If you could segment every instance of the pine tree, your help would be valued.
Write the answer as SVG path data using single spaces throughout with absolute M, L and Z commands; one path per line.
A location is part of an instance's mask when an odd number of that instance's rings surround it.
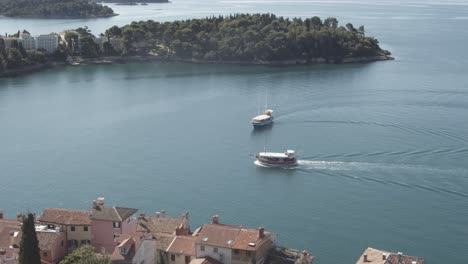
M 22 232 L 22 238 L 20 244 L 20 249 L 19 264 L 41 264 L 40 254 L 37 237 L 35 229 L 34 220 L 34 215 L 30 212 L 27 217 L 23 219 Z

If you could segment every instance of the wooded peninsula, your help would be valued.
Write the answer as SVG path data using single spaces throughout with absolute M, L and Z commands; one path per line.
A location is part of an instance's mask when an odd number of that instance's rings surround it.
M 381 49 L 376 38 L 365 35 L 364 25 L 356 28 L 350 23 L 340 27 L 337 18 L 327 18 L 323 21 L 317 16 L 307 19 L 278 17 L 273 14 L 238 14 L 227 16 L 208 17 L 203 19 L 192 19 L 163 23 L 152 21 L 145 21 L 135 22 L 122 27 L 112 27 L 105 32 L 105 36 L 109 39 L 116 38 L 122 41 L 123 48 L 115 53 L 122 56 L 133 55 L 156 55 L 168 60 L 178 60 L 198 62 L 239 62 L 258 63 L 267 62 L 315 63 L 319 62 L 328 63 L 341 63 L 353 58 L 372 58 L 389 59 L 390 52 Z M 110 50 L 103 49 L 104 54 Z
M 336 18 L 330 17 L 322 21 L 318 16 L 304 19 L 278 17 L 272 14 L 238 14 L 227 16 L 208 17 L 203 19 L 191 19 L 171 22 L 139 21 L 122 27 L 114 26 L 96 37 L 87 27 L 61 32 L 57 49 L 52 53 L 48 53 L 43 50 L 25 50 L 21 42 L 11 41 L 8 47 L 0 36 L 0 73 L 20 71 L 29 67 L 67 61 L 72 64 L 83 63 L 115 63 L 138 61 L 171 61 L 203 63 L 274 64 L 298 64 L 367 62 L 392 59 L 390 52 L 380 48 L 378 40 L 365 34 L 364 25 L 356 28 L 350 23 L 341 26 Z M 19 31 L 12 37 L 21 35 Z
M 114 16 L 116 15 L 112 9 L 106 6 L 86 0 L 0 0 L 0 15 L 11 17 L 45 18 L 84 18 L 107 17 Z

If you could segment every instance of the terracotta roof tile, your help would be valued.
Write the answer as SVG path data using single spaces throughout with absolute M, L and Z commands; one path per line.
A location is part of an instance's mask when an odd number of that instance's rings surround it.
M 42 215 L 38 219 L 39 222 L 50 223 L 64 225 L 91 225 L 90 211 L 78 210 L 62 209 L 58 208 L 48 208 L 43 211 Z
M 196 243 L 201 245 L 216 246 L 216 247 L 231 248 L 233 243 L 241 231 L 241 227 L 231 226 L 219 224 L 205 224 L 202 228 L 198 235 Z
M 195 256 L 196 254 L 195 249 L 195 245 L 196 237 L 188 236 L 177 236 L 172 242 L 169 246 L 166 251 L 172 253 L 181 254 L 187 256 Z
M 268 243 L 272 244 L 273 242 L 271 239 L 271 233 L 269 232 L 265 232 L 265 236 L 263 238 L 259 238 L 259 231 L 254 229 L 241 229 L 232 246 L 232 248 L 236 249 L 245 250 L 255 251 L 258 248 L 264 243 Z
M 424 259 L 411 256 L 403 255 L 400 256 L 397 254 L 392 253 L 387 259 L 387 260 L 386 264 L 424 264 Z
M 12 245 L 15 244 L 19 246 L 21 239 L 21 223 L 16 220 L 12 220 L 0 219 L 0 248 L 7 248 Z
M 175 238 L 175 236 L 174 235 L 164 234 L 154 234 L 154 236 L 156 240 L 156 245 L 157 249 L 165 251 L 169 246 Z
M 120 222 L 125 220 L 138 211 L 138 209 L 128 208 L 122 207 L 100 206 L 96 206 L 93 210 L 91 215 L 91 219 L 97 220 L 101 220 L 110 221 Z
M 147 216 L 138 219 L 137 232 L 141 232 L 162 233 L 171 234 L 175 233 L 175 230 L 177 227 L 184 226 L 188 227 L 189 225 L 188 220 L 186 216 L 176 217 L 167 217 Z
M 424 264 L 424 259 L 419 258 L 405 255 L 400 255 L 400 261 L 398 261 L 399 257 L 398 253 L 390 252 L 372 248 L 368 247 L 364 252 L 355 264 L 413 264 L 413 260 L 417 264 Z M 367 256 L 367 261 L 364 261 L 364 256 Z

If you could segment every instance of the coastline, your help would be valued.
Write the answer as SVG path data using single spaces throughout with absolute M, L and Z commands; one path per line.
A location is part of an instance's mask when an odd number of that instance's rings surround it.
M 175 63 L 211 64 L 230 65 L 253 65 L 276 66 L 312 65 L 321 64 L 341 64 L 364 63 L 393 60 L 395 58 L 389 55 L 382 54 L 378 56 L 364 57 L 356 57 L 344 58 L 339 61 L 335 59 L 331 59 L 327 60 L 323 58 L 317 58 L 311 61 L 301 60 L 271 61 L 212 61 L 198 60 L 194 59 L 190 60 L 163 58 L 156 56 L 117 56 L 93 58 L 79 58 L 76 60 L 80 64 L 75 66 L 121 64 L 142 63 L 160 62 Z M 61 66 L 72 66 L 72 64 L 64 62 L 47 62 L 49 63 L 27 66 L 20 69 L 16 69 L 8 70 L 0 74 L 0 78 L 15 77 L 21 76 L 27 74 Z
M 163 58 L 156 56 L 117 56 L 94 58 L 81 58 L 79 61 L 80 64 L 123 64 L 128 63 L 151 62 L 166 62 L 183 63 L 206 64 L 220 64 L 243 65 L 271 65 L 269 66 L 294 65 L 335 64 L 364 63 L 382 61 L 394 60 L 393 56 L 382 54 L 377 56 L 363 57 L 354 57 L 344 58 L 340 60 L 334 59 L 317 58 L 311 61 L 303 60 L 266 61 L 214 61 L 191 59 L 192 60 L 172 58 Z
M 7 15 L 1 15 L 1 16 L 9 18 L 13 18 L 24 19 L 22 18 L 31 19 L 87 19 L 104 18 L 108 18 L 120 15 L 116 13 L 113 14 L 105 15 L 81 16 L 53 16 L 27 15 L 23 16 L 19 15 L 20 16 L 12 15 L 13 16 Z

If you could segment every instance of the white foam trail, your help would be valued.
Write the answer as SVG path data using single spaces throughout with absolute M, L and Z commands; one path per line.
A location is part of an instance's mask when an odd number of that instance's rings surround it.
M 301 160 L 298 160 L 298 165 L 303 169 L 316 169 L 323 170 L 346 171 L 364 171 L 387 170 L 407 170 L 427 171 L 458 174 L 467 172 L 467 170 L 462 168 L 452 169 L 446 169 L 436 168 L 418 165 L 402 164 L 394 164 L 376 163 L 354 162 L 330 161 Z

